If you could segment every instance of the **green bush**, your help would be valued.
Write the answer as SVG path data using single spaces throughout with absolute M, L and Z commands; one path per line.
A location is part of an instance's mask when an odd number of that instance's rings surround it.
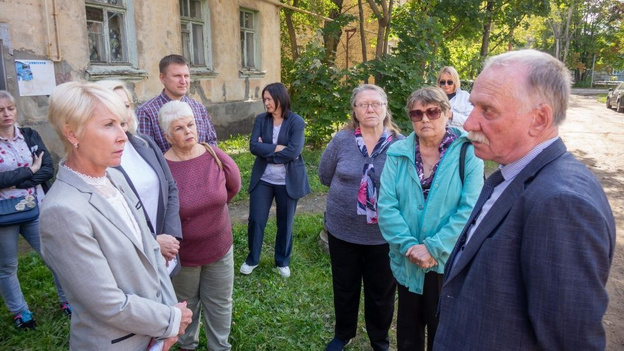
M 293 110 L 302 116 L 306 122 L 306 144 L 314 148 L 323 148 L 331 138 L 333 134 L 348 120 L 351 109 L 349 103 L 352 91 L 364 78 L 364 72 L 357 68 L 346 70 L 323 64 L 323 59 L 325 55 L 325 49 L 315 44 L 309 44 L 301 53 L 296 62 L 283 58 L 284 72 L 282 79 L 288 87 L 291 97 Z

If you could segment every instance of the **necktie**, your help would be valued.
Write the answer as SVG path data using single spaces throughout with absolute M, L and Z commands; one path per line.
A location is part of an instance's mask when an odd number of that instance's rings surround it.
M 495 187 L 502 183 L 504 181 L 504 177 L 499 169 L 488 177 L 485 182 L 480 195 L 477 201 L 473 210 L 475 213 L 474 218 L 478 217 L 482 207 L 485 203 L 490 197 Z
M 473 215 L 471 215 L 472 220 L 464 231 L 463 235 L 459 239 L 448 261 L 451 265 L 448 270 L 449 274 L 451 270 L 459 257 L 466 243 L 468 234 L 470 230 L 470 226 L 472 226 L 478 217 L 484 204 L 490 197 L 495 187 L 504 181 L 504 177 L 499 169 L 487 178 L 482 189 L 482 191 L 473 210 Z

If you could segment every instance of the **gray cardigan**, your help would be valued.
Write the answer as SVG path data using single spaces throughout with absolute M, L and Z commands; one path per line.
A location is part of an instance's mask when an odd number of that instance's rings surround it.
M 335 238 L 352 243 L 366 245 L 377 245 L 386 244 L 377 224 L 366 224 L 366 216 L 357 214 L 357 196 L 360 185 L 365 160 L 356 143 L 353 130 L 341 130 L 332 139 L 323 153 L 319 166 L 319 175 L 321 183 L 329 187 L 327 199 L 325 218 L 325 227 Z M 378 190 L 380 177 L 386 158 L 387 147 L 383 153 L 376 157 L 373 162 L 375 173 L 371 176 Z M 392 141 L 403 139 L 401 134 Z

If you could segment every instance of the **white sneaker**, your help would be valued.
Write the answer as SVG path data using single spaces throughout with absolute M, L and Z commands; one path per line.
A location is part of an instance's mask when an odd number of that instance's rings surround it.
M 252 272 L 258 265 L 255 265 L 251 266 L 245 263 L 243 263 L 243 264 L 240 268 L 240 273 L 247 275 L 251 274 Z
M 290 270 L 288 266 L 284 266 L 286 267 L 277 267 L 278 271 L 278 272 L 282 277 L 286 278 L 290 277 Z

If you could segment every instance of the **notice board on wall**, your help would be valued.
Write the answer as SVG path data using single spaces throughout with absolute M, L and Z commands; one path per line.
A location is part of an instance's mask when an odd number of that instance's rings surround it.
M 55 88 L 56 84 L 53 62 L 48 60 L 15 60 L 16 72 L 20 96 L 29 96 L 50 95 Z

